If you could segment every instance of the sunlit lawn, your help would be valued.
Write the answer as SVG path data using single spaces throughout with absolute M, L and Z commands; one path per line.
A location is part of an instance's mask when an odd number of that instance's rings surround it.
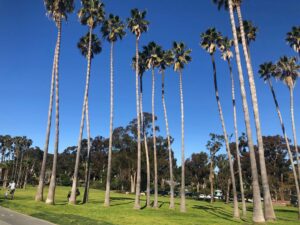
M 146 225 L 154 225 L 158 224 L 165 225 L 170 224 L 187 225 L 195 224 L 199 225 L 214 224 L 230 225 L 235 224 L 251 224 L 251 213 L 249 210 L 247 218 L 240 220 L 236 220 L 232 218 L 232 205 L 227 205 L 221 202 L 217 202 L 212 205 L 203 201 L 187 200 L 187 213 L 179 213 L 179 199 L 176 199 L 176 210 L 168 210 L 168 197 L 159 197 L 160 205 L 159 209 L 144 208 L 138 211 L 133 209 L 134 195 L 128 195 L 116 193 L 112 193 L 112 198 L 111 207 L 107 208 L 103 206 L 104 192 L 99 190 L 90 190 L 90 199 L 88 204 L 68 205 L 66 196 L 70 188 L 66 187 L 58 187 L 56 191 L 56 205 L 52 206 L 41 203 L 36 203 L 34 200 L 35 188 L 31 187 L 26 190 L 17 190 L 15 196 L 15 200 L 3 200 L 4 190 L 1 190 L 0 204 L 5 207 L 36 217 L 50 221 L 57 224 L 61 224 L 65 225 L 70 224 L 91 225 L 108 224 L 124 224 L 129 225 L 133 224 Z M 276 213 L 278 220 L 270 224 L 300 224 L 297 220 L 297 210 L 293 207 L 276 207 Z M 142 204 L 145 204 L 145 197 L 142 197 Z M 81 195 L 78 200 L 82 197 L 83 190 L 81 188 Z M 247 206 L 250 210 L 251 205 Z M 47 190 L 44 191 L 47 195 Z

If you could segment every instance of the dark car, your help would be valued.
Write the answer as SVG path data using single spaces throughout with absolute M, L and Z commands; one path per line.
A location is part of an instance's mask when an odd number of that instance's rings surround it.
M 294 207 L 298 206 L 299 202 L 298 204 L 298 199 L 296 195 L 291 195 L 290 201 L 291 205 L 296 206 Z

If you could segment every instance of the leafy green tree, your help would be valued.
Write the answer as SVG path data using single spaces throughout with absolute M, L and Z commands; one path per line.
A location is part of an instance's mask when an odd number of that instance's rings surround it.
M 215 59 L 214 55 L 218 45 L 219 41 L 222 40 L 222 36 L 220 32 L 219 32 L 214 28 L 210 28 L 205 32 L 201 34 L 201 44 L 200 42 L 201 47 L 205 50 L 210 54 L 213 67 L 213 74 L 214 82 L 215 94 L 219 113 L 222 127 L 224 136 L 224 139 L 228 156 L 229 164 L 230 166 L 231 180 L 233 188 L 234 202 L 234 216 L 235 218 L 239 218 L 239 213 L 237 196 L 236 189 L 235 179 L 232 160 L 229 143 L 226 127 L 221 104 L 220 100 L 218 87 L 217 80 L 217 73 Z
M 142 33 L 147 32 L 149 24 L 149 22 L 145 19 L 146 15 L 146 11 L 140 11 L 137 9 L 132 9 L 131 12 L 131 17 L 127 19 L 128 26 L 131 31 L 136 37 L 136 67 L 135 65 L 136 71 L 135 69 L 136 75 L 136 100 L 137 122 L 137 156 L 137 171 L 136 188 L 136 192 L 134 208 L 136 209 L 140 209 L 141 208 L 140 203 L 140 194 L 141 172 L 141 140 L 140 130 L 141 126 L 140 121 L 140 109 L 139 100 L 140 102 L 139 93 L 139 84 L 138 86 L 139 78 L 139 56 L 138 52 L 139 46 L 139 40 L 141 36 Z
M 87 25 L 89 29 L 88 34 L 84 37 L 80 39 L 78 46 L 83 56 L 87 57 L 87 66 L 86 81 L 84 97 L 82 111 L 80 127 L 80 131 L 78 141 L 78 145 L 75 166 L 71 194 L 69 201 L 70 204 L 76 204 L 76 194 L 78 175 L 78 170 L 80 157 L 81 145 L 84 123 L 84 118 L 85 112 L 87 116 L 86 121 L 87 125 L 88 141 L 88 154 L 90 153 L 90 131 L 88 114 L 88 96 L 90 75 L 91 65 L 91 60 L 95 54 L 100 53 L 101 49 L 101 42 L 94 33 L 93 35 L 93 29 L 98 25 L 103 22 L 105 18 L 104 5 L 101 1 L 97 0 L 81 0 L 82 6 L 78 13 L 78 16 L 82 25 Z M 88 193 L 86 190 L 84 202 L 88 200 Z M 87 177 L 87 186 L 89 181 L 89 177 Z M 88 159 L 91 157 L 88 155 Z M 89 176 L 89 172 L 86 174 Z M 88 187 L 84 189 L 88 190 Z
M 182 71 L 187 63 L 188 64 L 192 59 L 190 55 L 192 50 L 188 49 L 187 49 L 186 45 L 182 42 L 173 42 L 173 46 L 172 50 L 174 55 L 174 71 L 179 73 L 179 85 L 180 97 L 181 119 L 181 171 L 181 192 L 180 211 L 182 212 L 186 212 L 185 193 L 185 159 L 184 152 L 185 154 L 184 137 L 184 101 L 183 90 Z
M 58 67 L 60 51 L 61 39 L 62 19 L 67 20 L 68 14 L 73 12 L 74 8 L 74 0 L 44 0 L 45 7 L 48 15 L 52 18 L 56 25 L 57 29 L 57 38 L 54 55 L 50 92 L 50 96 L 48 113 L 48 117 L 46 135 L 44 149 L 44 155 L 39 178 L 39 184 L 37 188 L 37 192 L 35 198 L 36 201 L 43 201 L 43 197 L 44 183 L 46 167 L 47 157 L 49 145 L 49 141 L 51 125 L 52 112 L 54 91 L 54 85 L 55 87 L 56 96 L 55 101 L 55 108 L 56 114 L 55 123 L 56 121 L 55 143 L 54 152 L 56 157 L 54 158 L 53 162 L 51 180 L 52 181 L 50 185 L 47 200 L 46 202 L 49 204 L 54 204 L 56 173 L 58 147 L 59 143 L 59 90 Z
M 110 190 L 111 172 L 111 168 L 112 146 L 113 125 L 114 105 L 114 72 L 113 63 L 114 43 L 119 39 L 123 40 L 122 39 L 125 35 L 126 34 L 125 29 L 125 24 L 120 20 L 119 16 L 115 16 L 112 14 L 110 14 L 108 19 L 104 21 L 101 31 L 104 38 L 111 44 L 110 53 L 110 131 L 109 148 L 108 161 L 107 176 L 106 187 L 105 200 L 104 205 L 109 207 L 110 203 Z
M 246 214 L 246 203 L 244 193 L 244 188 L 242 172 L 240 160 L 238 133 L 237 118 L 236 107 L 235 86 L 235 85 L 232 67 L 231 60 L 233 56 L 231 49 L 233 45 L 233 40 L 231 40 L 227 37 L 222 37 L 220 41 L 218 43 L 218 47 L 221 52 L 222 59 L 227 62 L 229 70 L 231 82 L 232 95 L 233 115 L 234 125 L 235 141 L 235 145 L 236 153 L 235 153 L 237 160 L 238 167 L 239 179 L 242 202 L 242 214 L 245 218 Z

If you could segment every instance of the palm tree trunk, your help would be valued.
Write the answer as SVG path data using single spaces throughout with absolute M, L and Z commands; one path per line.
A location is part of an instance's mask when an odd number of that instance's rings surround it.
M 90 179 L 90 170 L 91 152 L 91 141 L 90 128 L 89 111 L 89 103 L 88 99 L 87 99 L 85 111 L 86 115 L 87 134 L 87 140 L 88 144 L 86 165 L 85 172 L 85 186 L 83 200 L 83 204 L 88 202 L 89 189 Z
M 265 219 L 268 221 L 277 219 L 276 218 L 273 207 L 268 180 L 268 178 L 265 161 L 263 141 L 262 138 L 260 120 L 259 115 L 259 111 L 255 84 L 252 66 L 251 64 L 250 57 L 248 54 L 247 44 L 244 31 L 243 22 L 240 5 L 237 5 L 237 10 L 238 18 L 240 26 L 242 40 L 242 44 L 246 63 L 248 73 L 248 77 L 252 102 L 255 121 L 256 130 L 258 145 L 259 160 L 261 173 L 262 183 L 264 198 L 264 209 Z
M 55 141 L 54 152 L 52 170 L 51 179 L 49 187 L 48 194 L 46 201 L 47 204 L 54 204 L 55 197 L 56 179 L 57 162 L 59 143 L 59 75 L 58 71 L 59 65 L 60 42 L 61 38 L 61 18 L 57 23 L 59 35 L 59 39 L 58 37 L 59 43 L 57 53 L 58 53 L 56 61 L 55 70 L 55 92 L 56 90 L 55 99 Z
M 136 100 L 137 120 L 137 136 L 138 134 L 137 141 L 137 172 L 136 187 L 136 191 L 135 200 L 134 209 L 139 209 L 141 208 L 140 203 L 140 195 L 141 175 L 141 146 L 140 123 L 140 115 L 139 96 L 139 84 L 138 86 L 139 78 L 139 58 L 138 47 L 139 39 L 137 36 L 136 41 L 136 75 Z
M 242 214 L 244 218 L 246 215 L 246 203 L 244 193 L 244 189 L 242 173 L 240 158 L 239 145 L 238 133 L 237 120 L 236 106 L 235 93 L 235 88 L 234 79 L 233 75 L 231 62 L 229 58 L 227 61 L 228 63 L 230 74 L 232 90 L 232 99 L 233 109 L 234 127 L 235 136 L 236 148 L 236 154 L 238 166 L 239 179 L 242 202 Z
M 110 190 L 111 172 L 111 168 L 112 148 L 113 128 L 114 102 L 114 80 L 113 61 L 113 52 L 114 42 L 111 42 L 110 57 L 110 102 L 110 130 L 109 145 L 108 158 L 107 177 L 106 185 L 105 200 L 104 204 L 105 206 L 109 206 L 110 204 Z
M 140 75 L 140 99 L 141 123 L 141 127 L 143 134 L 145 150 L 146 160 L 146 170 L 147 176 L 146 195 L 146 206 L 149 207 L 151 206 L 150 197 L 150 164 L 148 148 L 147 138 L 144 121 L 143 106 L 143 88 L 142 75 Z
M 164 79 L 165 73 L 163 69 L 162 74 L 162 102 L 163 106 L 165 123 L 166 127 L 167 140 L 168 146 L 169 158 L 169 162 L 170 180 L 170 203 L 169 207 L 170 209 L 174 209 L 174 187 L 173 168 L 173 164 L 172 155 L 171 144 L 169 128 L 167 112 L 165 100 L 165 90 Z
M 88 101 L 89 82 L 90 80 L 91 60 L 91 53 L 92 33 L 93 29 L 94 28 L 90 27 L 89 34 L 89 46 L 87 60 L 87 64 L 86 83 L 84 97 L 82 111 L 81 119 L 79 136 L 78 140 L 78 144 L 76 158 L 73 179 L 71 194 L 69 201 L 70 204 L 76 204 L 76 192 L 78 180 L 78 176 L 80 156 L 82 138 L 84 125 L 84 118 L 86 109 L 86 105 Z
M 185 193 L 185 168 L 184 141 L 184 104 L 183 91 L 182 76 L 182 72 L 183 71 L 179 70 L 179 74 L 180 96 L 181 114 L 181 195 L 180 208 L 180 212 L 186 212 Z
M 298 177 L 300 183 L 300 165 L 298 146 L 297 141 L 297 137 L 295 124 L 294 113 L 294 87 L 289 86 L 290 98 L 290 108 L 291 118 L 293 134 L 294 144 L 296 153 L 296 157 L 298 170 Z
M 236 55 L 236 60 L 238 68 L 239 79 L 241 91 L 242 102 L 244 114 L 245 124 L 249 150 L 250 154 L 251 168 L 252 179 L 253 199 L 253 218 L 252 216 L 253 222 L 261 223 L 265 221 L 262 209 L 260 190 L 258 178 L 257 166 L 256 161 L 253 142 L 252 137 L 252 132 L 250 124 L 250 119 L 248 106 L 245 87 L 243 74 L 240 55 L 236 28 L 234 16 L 232 0 L 228 0 L 229 5 L 230 19 L 231 26 L 234 39 L 234 44 Z
M 154 203 L 153 207 L 156 208 L 158 207 L 158 184 L 157 165 L 157 155 L 156 140 L 156 136 L 155 117 L 155 79 L 154 68 L 152 65 L 152 123 L 153 141 L 153 146 L 154 156 L 153 154 L 154 160 Z
M 233 214 L 235 218 L 240 218 L 239 214 L 238 201 L 237 196 L 235 179 L 232 158 L 230 150 L 229 142 L 224 118 L 221 104 L 220 100 L 219 95 L 217 80 L 217 74 L 215 61 L 214 56 L 212 53 L 211 56 L 213 66 L 214 78 L 214 82 L 215 94 L 219 112 L 221 122 L 223 131 L 226 148 L 227 152 L 230 169 L 231 179 L 233 193 L 234 201 L 234 212 Z
M 39 181 L 35 198 L 35 201 L 43 201 L 43 195 L 44 185 L 46 166 L 47 158 L 49 145 L 50 131 L 51 127 L 52 115 L 53 99 L 54 93 L 55 73 L 56 68 L 55 67 L 58 56 L 58 50 L 60 43 L 60 31 L 58 30 L 55 50 L 53 62 L 52 73 L 51 79 L 50 96 L 48 114 L 47 125 L 45 142 L 44 147 L 44 151 L 42 163 L 40 172 Z
M 296 169 L 294 163 L 293 157 L 290 146 L 289 140 L 287 136 L 284 123 L 282 117 L 281 113 L 277 99 L 272 83 L 270 79 L 268 79 L 268 83 L 271 91 L 276 108 L 276 109 L 280 123 L 283 134 L 286 144 L 290 161 L 293 173 L 296 189 L 298 202 L 300 202 L 300 192 L 298 178 Z M 298 204 L 298 218 L 300 221 L 300 204 Z
M 226 204 L 229 204 L 230 190 L 231 183 L 231 179 L 228 179 L 227 183 L 227 187 L 226 200 Z
M 214 175 L 213 166 L 214 168 L 213 163 L 213 159 L 214 155 L 211 154 L 210 161 L 210 174 L 209 178 L 210 184 L 210 193 L 211 197 L 210 199 L 210 203 L 213 203 L 214 197 Z
M 20 161 L 19 170 L 17 178 L 16 186 L 19 187 L 20 187 L 21 178 L 22 172 L 23 157 L 24 152 L 22 150 L 21 153 L 21 157 Z
M 27 189 L 26 188 L 28 177 L 28 169 L 29 169 L 27 164 L 25 171 L 25 174 L 23 186 L 23 189 Z

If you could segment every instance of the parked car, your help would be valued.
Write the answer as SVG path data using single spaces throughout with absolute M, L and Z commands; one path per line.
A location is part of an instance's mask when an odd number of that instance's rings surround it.
M 211 195 L 207 195 L 206 198 L 207 199 L 211 199 Z
M 203 200 L 207 197 L 203 194 L 200 194 L 199 197 L 199 199 Z

